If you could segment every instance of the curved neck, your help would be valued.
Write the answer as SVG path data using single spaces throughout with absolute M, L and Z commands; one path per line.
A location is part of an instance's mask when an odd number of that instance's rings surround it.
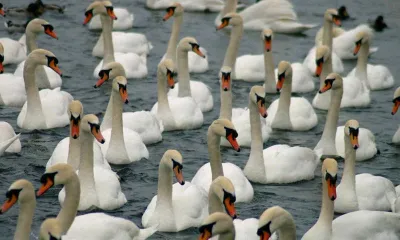
M 34 212 L 36 207 L 36 200 L 33 191 L 32 196 L 32 198 L 23 202 L 19 205 L 19 211 L 18 220 L 15 233 L 14 236 L 14 240 L 28 240 L 30 239 L 31 227 L 33 219 Z
M 221 79 L 220 90 L 220 100 L 221 104 L 220 109 L 220 113 L 219 118 L 224 118 L 230 120 L 232 119 L 232 88 L 231 79 L 229 89 L 228 91 L 224 91 L 222 88 L 222 81 Z
M 158 190 L 157 195 L 156 210 L 157 212 L 157 209 L 172 209 L 172 196 L 173 178 L 171 169 L 165 164 L 163 163 L 164 159 L 162 159 L 160 163 L 159 168 L 158 175 L 159 173 L 158 182 Z
M 290 106 L 291 100 L 292 80 L 292 76 L 293 75 L 290 74 L 286 75 L 286 79 L 284 81 L 283 86 L 280 93 L 278 108 L 277 113 L 285 117 L 286 118 L 288 118 L 288 122 L 290 123 Z
M 235 238 L 235 229 L 233 223 L 230 227 L 228 232 L 224 233 L 219 235 L 219 240 L 234 240 Z
M 162 71 L 158 70 L 157 73 L 157 85 L 158 91 L 157 89 L 158 103 L 157 114 L 160 115 L 161 115 L 165 112 L 171 113 L 170 106 L 169 108 L 169 103 L 167 93 L 168 92 L 167 85 L 167 80 L 165 75 Z
M 332 22 L 328 20 L 324 20 L 323 31 L 322 44 L 328 46 L 331 50 L 332 52 L 332 41 L 333 43 L 332 34 L 332 28 L 333 30 Z
M 231 12 L 236 12 L 237 4 L 238 0 L 226 0 L 225 3 L 224 7 L 222 9 L 219 14 L 220 18 L 224 17 L 227 14 Z
M 220 136 L 216 135 L 210 127 L 208 130 L 207 136 L 208 152 L 209 156 L 212 175 L 212 181 L 219 176 L 224 176 L 222 164 L 221 160 L 220 145 Z
M 190 77 L 188 67 L 188 52 L 178 47 L 176 54 L 177 54 L 177 68 L 179 85 L 178 86 L 178 97 L 191 97 L 190 81 Z
M 31 31 L 27 29 L 26 29 L 25 33 L 26 35 L 26 39 L 27 55 L 31 53 L 34 50 L 38 49 L 37 42 L 37 34 L 36 34 Z
M 243 34 L 243 24 L 239 24 L 239 25 L 232 26 L 229 43 L 224 59 L 222 66 L 228 66 L 232 69 L 232 73 L 236 72 L 235 71 L 235 64 L 241 39 Z
M 171 35 L 169 40 L 166 54 L 165 58 L 167 58 L 173 60 L 174 63 L 176 63 L 176 49 L 177 47 L 180 30 L 183 20 L 183 14 L 179 15 L 174 17 L 174 22 L 172 28 Z
M 78 177 L 76 174 L 72 174 L 72 175 L 68 182 L 64 185 L 65 189 L 65 198 L 64 203 L 57 217 L 57 219 L 59 222 L 61 227 L 64 234 L 68 231 L 72 224 L 75 218 L 79 204 L 80 196 L 80 185 Z
M 70 136 L 69 139 L 69 149 L 67 163 L 73 167 L 75 169 L 73 170 L 78 170 L 79 165 L 80 161 L 80 146 L 81 148 L 80 141 L 80 137 L 79 137 L 76 139 L 75 139 Z
M 358 78 L 365 83 L 368 83 L 367 78 L 367 67 L 369 51 L 370 45 L 368 41 L 361 45 L 358 55 L 357 63 L 356 67 L 356 71 L 355 73 Z
M 115 61 L 114 54 L 113 42 L 112 37 L 112 29 L 113 21 L 109 16 L 101 14 L 100 17 L 102 25 L 102 34 L 104 45 L 103 65 L 110 63 Z
M 225 213 L 225 210 L 221 201 L 216 192 L 221 191 L 220 189 L 216 189 L 216 186 L 212 184 L 211 183 L 209 194 L 208 193 L 209 204 L 208 208 L 210 216 L 213 213 L 217 212 L 221 212 Z
M 350 188 L 355 190 L 355 167 L 356 155 L 356 151 L 353 147 L 350 141 L 350 136 L 344 134 L 345 153 L 344 166 L 343 175 L 341 180 L 341 184 L 343 184 Z
M 336 132 L 338 121 L 340 109 L 341 101 L 343 93 L 343 90 L 344 89 L 341 88 L 337 89 L 331 90 L 331 96 L 330 107 L 329 107 L 327 115 L 323 133 L 322 134 L 321 139 L 328 139 L 330 143 L 335 145 Z
M 332 201 L 329 197 L 328 192 L 328 188 L 327 183 L 325 179 L 322 179 L 322 189 L 323 187 L 322 194 L 322 204 L 320 214 L 318 220 L 316 224 L 317 225 L 321 224 L 331 229 L 330 232 L 332 231 L 332 223 L 334 212 L 334 201 Z
M 267 52 L 267 51 L 264 50 L 264 65 L 265 71 L 264 84 L 265 84 L 264 89 L 265 87 L 265 92 L 270 93 L 276 93 L 276 86 L 274 68 L 274 64 L 273 60 L 272 51 Z
M 284 223 L 278 230 L 279 239 L 282 240 L 296 240 L 296 227 L 294 222 L 293 219 L 287 216 L 285 216 Z

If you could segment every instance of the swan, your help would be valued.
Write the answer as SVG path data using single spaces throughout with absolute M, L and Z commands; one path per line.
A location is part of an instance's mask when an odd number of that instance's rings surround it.
M 191 227 L 198 227 L 203 219 L 207 216 L 207 193 L 200 187 L 184 181 L 182 170 L 183 167 L 182 163 L 183 159 L 181 154 L 176 150 L 167 150 L 164 154 L 160 162 L 159 167 L 158 188 L 157 195 L 153 197 L 142 217 L 142 223 L 143 227 L 158 226 L 158 231 L 167 232 L 178 232 Z M 173 184 L 172 173 L 174 174 L 178 182 L 179 183 Z
M 94 15 L 99 15 L 102 23 L 103 31 L 104 52 L 104 56 L 103 60 L 99 63 L 95 69 L 93 74 L 96 79 L 102 66 L 110 62 L 117 61 L 123 65 L 126 73 L 127 78 L 142 78 L 147 76 L 146 56 L 144 55 L 139 56 L 138 54 L 130 52 L 130 53 L 114 52 L 112 32 L 112 26 L 113 20 L 116 20 L 117 18 L 114 13 L 112 3 L 108 1 L 95 1 L 87 7 L 85 14 L 86 17 L 84 21 L 84 25 L 91 21 Z
M 26 27 L 25 31 L 26 39 L 27 54 L 30 54 L 33 50 L 37 49 L 37 36 L 43 32 L 53 38 L 58 39 L 53 26 L 45 20 L 36 18 L 30 21 Z M 55 72 L 47 66 L 40 66 L 35 69 L 36 81 L 38 88 L 45 88 L 54 89 L 62 86 L 62 79 L 60 75 Z M 14 73 L 15 77 L 23 77 L 25 61 L 22 61 L 17 67 Z
M 211 239 L 212 236 L 219 236 L 218 240 L 234 240 L 236 237 L 235 231 L 235 227 L 231 217 L 225 213 L 220 212 L 216 212 L 206 217 L 208 218 L 204 219 L 200 227 L 199 228 L 200 235 L 199 240 L 206 240 Z
M 118 177 L 113 171 L 98 165 L 94 165 L 93 138 L 95 138 L 97 142 L 104 144 L 105 141 L 100 131 L 99 120 L 94 114 L 89 114 L 82 117 L 80 126 L 81 130 L 80 137 L 80 146 L 81 146 L 79 159 L 79 172 L 78 174 L 80 182 L 81 192 L 78 210 L 83 211 L 91 209 L 95 207 L 106 210 L 113 210 L 119 208 L 127 202 L 125 195 L 122 192 Z M 59 201 L 62 206 L 65 202 L 66 192 L 65 187 L 59 194 Z
M 181 98 L 188 97 L 192 97 L 199 107 L 202 112 L 207 112 L 212 110 L 213 106 L 213 98 L 209 87 L 205 84 L 203 82 L 190 80 L 190 77 L 188 67 L 188 52 L 191 51 L 202 57 L 206 57 L 201 51 L 196 39 L 191 37 L 182 38 L 178 44 L 176 52 L 177 59 L 177 63 L 178 83 L 176 84 L 177 88 L 171 89 L 168 93 L 168 97 L 177 97 Z
M 59 223 L 63 233 L 63 240 L 85 239 L 90 240 L 122 240 L 145 239 L 152 235 L 158 228 L 154 227 L 145 229 L 140 229 L 132 222 L 123 218 L 114 217 L 103 213 L 93 213 L 76 216 L 81 192 L 79 179 L 75 171 L 70 165 L 64 163 L 60 163 L 50 167 L 41 177 L 41 186 L 37 192 L 37 197 L 41 196 L 54 186 L 60 185 L 64 185 L 66 196 L 64 203 L 57 217 Z
M 330 158 L 326 158 L 322 164 L 322 172 L 321 170 L 322 178 L 322 200 L 321 211 L 318 219 L 316 223 L 303 235 L 302 240 L 310 240 L 331 239 L 332 235 L 332 222 L 334 214 L 334 201 L 337 197 L 336 192 L 336 185 L 338 168 L 337 163 L 334 159 Z
M 168 58 L 174 61 L 174 63 L 177 63 L 176 59 L 177 55 L 176 49 L 178 43 L 178 39 L 183 19 L 184 8 L 179 2 L 175 2 L 167 8 L 167 12 L 162 21 L 166 21 L 173 16 L 174 18 L 171 34 L 168 44 L 167 51 L 164 55 L 162 59 Z M 202 73 L 208 71 L 209 67 L 208 62 L 207 51 L 202 47 L 198 48 L 202 54 L 203 53 L 205 57 L 200 56 L 194 52 L 190 51 L 188 53 L 188 64 L 189 72 Z
M 231 121 L 224 119 L 217 119 L 212 123 L 208 129 L 207 137 L 208 151 L 210 162 L 204 165 L 200 168 L 192 179 L 191 183 L 203 187 L 208 193 L 212 181 L 219 176 L 224 176 L 231 180 L 236 191 L 236 202 L 248 202 L 252 200 L 254 195 L 254 191 L 252 186 L 243 173 L 243 171 L 237 166 L 231 163 L 221 163 L 220 142 L 221 137 L 225 137 L 231 144 L 235 151 L 241 151 L 236 139 L 238 135 Z
M 361 31 L 356 34 L 355 42 L 356 46 L 354 50 L 354 55 L 359 54 L 357 65 L 347 76 L 348 77 L 352 76 L 358 78 L 366 85 L 368 89 L 373 90 L 380 90 L 387 89 L 393 87 L 394 83 L 393 77 L 391 73 L 387 67 L 382 65 L 377 65 L 367 64 L 368 60 L 368 51 L 371 39 L 372 39 L 372 32 L 368 31 Z
M 395 188 L 392 182 L 386 178 L 369 174 L 361 174 L 355 175 L 356 150 L 359 151 L 359 146 L 361 146 L 358 141 L 359 132 L 359 123 L 355 120 L 350 120 L 346 122 L 344 129 L 345 154 L 345 163 L 341 183 L 338 185 L 337 190 L 338 197 L 335 202 L 335 212 L 344 213 L 360 210 L 367 210 L 388 211 L 392 210 L 393 203 L 397 198 Z
M 69 105 L 68 109 L 68 113 L 70 121 L 70 136 L 65 138 L 58 143 L 46 165 L 46 169 L 55 164 L 60 163 L 67 163 L 72 166 L 76 170 L 78 170 L 80 161 L 80 156 L 81 142 L 79 137 L 80 135 L 80 128 L 81 120 L 83 117 L 83 108 L 82 103 L 78 100 L 73 100 Z M 111 170 L 111 168 L 107 161 L 106 161 L 101 153 L 101 150 L 97 151 L 93 151 L 98 154 L 93 156 L 94 165 L 103 167 L 107 169 Z M 100 148 L 97 144 L 93 143 L 93 148 Z
M 118 19 L 114 21 L 113 25 L 113 29 L 116 30 L 127 30 L 132 28 L 133 26 L 134 19 L 134 15 L 131 13 L 125 8 L 114 8 L 113 10 L 116 16 L 118 16 Z M 91 30 L 98 30 L 102 29 L 101 21 L 99 16 L 94 16 L 88 27 Z
M 161 120 L 164 127 L 164 131 L 182 130 L 195 129 L 200 128 L 203 124 L 203 113 L 193 98 L 189 97 L 167 97 L 167 86 L 172 89 L 174 88 L 173 70 L 174 66 L 173 61 L 169 59 L 165 59 L 158 64 L 157 74 L 158 102 L 152 107 L 151 112 L 157 116 Z
M 206 12 L 208 11 L 213 12 L 217 12 L 221 10 L 224 6 L 224 1 L 222 0 L 201 0 L 197 1 L 185 0 L 146 0 L 146 7 L 151 9 L 162 10 L 166 9 L 170 6 L 175 2 L 179 2 L 187 11 L 195 11 Z
M 399 108 L 400 104 L 400 87 L 398 87 L 395 91 L 393 98 L 393 106 L 391 114 L 393 115 L 396 114 Z M 395 133 L 392 138 L 392 143 L 396 144 L 400 144 L 400 125 L 398 129 Z
M 162 132 L 165 131 L 161 121 L 159 121 L 155 115 L 148 111 L 137 111 L 135 112 L 124 112 L 122 116 L 123 116 L 123 126 L 132 130 L 138 133 L 142 139 L 144 144 L 150 144 L 160 142 L 162 139 Z M 124 68 L 120 63 L 116 62 L 111 62 L 104 65 L 103 69 L 99 73 L 100 78 L 96 83 L 94 87 L 97 88 L 110 79 L 114 79 L 118 76 L 126 77 Z M 103 131 L 112 127 L 112 101 L 109 101 L 101 126 L 101 130 Z
M 259 1 L 246 8 L 239 13 L 243 19 L 245 29 L 252 30 L 261 30 L 265 28 L 269 28 L 278 33 L 292 34 L 295 33 L 301 33 L 317 26 L 314 24 L 305 24 L 298 22 L 297 15 L 292 4 L 288 1 L 284 0 L 271 0 L 267 1 Z M 237 3 L 237 0 L 226 0 L 225 5 L 215 20 L 215 25 L 218 26 L 221 19 L 226 14 L 230 12 L 235 12 Z
M 321 45 L 325 45 L 330 49 L 332 49 L 333 41 L 333 34 L 336 34 L 333 27 L 333 24 L 340 26 L 341 22 L 338 15 L 338 11 L 335 9 L 328 9 L 325 11 L 324 18 L 323 31 L 320 35 L 322 36 L 322 43 L 316 42 L 316 46 L 311 49 L 308 53 L 306 57 L 303 62 L 303 65 L 308 68 L 311 73 L 316 72 L 316 67 L 315 63 L 317 59 L 316 58 L 316 48 Z M 332 63 L 333 72 L 342 73 L 344 70 L 343 64 L 341 60 L 333 50 L 331 55 L 330 55 Z
M 236 71 L 236 78 L 251 82 L 262 81 L 263 79 L 267 87 L 266 88 L 266 92 L 271 93 L 276 93 L 275 84 L 277 80 L 276 78 L 278 69 L 274 69 L 274 64 L 272 56 L 272 45 L 273 33 L 271 29 L 264 29 L 261 33 L 261 38 L 264 51 L 264 55 L 244 55 L 237 58 L 235 67 Z M 302 63 L 296 63 L 291 64 L 293 72 L 292 87 L 292 92 L 309 92 L 314 90 L 314 82 L 308 69 L 304 67 Z
M 279 99 L 275 100 L 268 109 L 268 113 L 267 122 L 270 122 L 273 129 L 300 131 L 306 131 L 315 127 L 318 122 L 317 116 L 312 106 L 305 98 L 297 97 L 291 97 L 291 91 L 293 71 L 289 62 L 281 61 L 278 66 L 278 81 L 276 85 L 277 91 L 281 90 Z
M 27 96 L 27 100 L 23 106 L 17 118 L 17 125 L 21 128 L 30 130 L 37 129 L 47 129 L 67 126 L 69 122 L 67 111 L 68 105 L 74 99 L 69 93 L 62 91 L 58 88 L 52 90 L 48 89 L 44 89 L 39 92 L 35 81 L 35 76 L 34 72 L 37 66 L 43 65 L 47 65 L 61 76 L 61 72 L 57 65 L 58 64 L 58 60 L 52 52 L 42 49 L 36 49 L 29 54 L 24 67 L 24 79 Z
M 56 218 L 48 218 L 41 224 L 40 228 L 39 237 L 40 240 L 61 240 L 62 234 L 62 230 L 60 225 Z
M 265 119 L 266 115 L 265 102 L 265 93 L 256 93 L 251 90 L 249 94 L 249 108 L 232 108 L 232 100 L 231 75 L 231 67 L 223 66 L 220 71 L 221 83 L 220 93 L 221 101 L 220 114 L 219 118 L 224 118 L 232 121 L 235 127 L 237 126 L 236 130 L 238 133 L 237 141 L 241 147 L 242 146 L 250 147 L 251 143 L 251 123 L 254 119 L 259 118 L 260 120 L 262 137 L 262 141 L 265 142 L 269 139 L 269 135 L 272 130 L 269 124 L 267 124 Z M 226 139 L 221 139 L 221 146 L 230 146 L 230 143 Z M 252 111 L 254 104 L 258 106 L 256 108 L 260 107 L 260 111 Z
M 246 176 L 250 181 L 264 184 L 269 183 L 290 183 L 314 178 L 314 173 L 316 168 L 319 163 L 319 158 L 318 154 L 309 148 L 301 147 L 291 147 L 287 145 L 274 145 L 264 150 L 261 134 L 261 127 L 259 118 L 257 112 L 263 113 L 266 117 L 266 112 L 264 103 L 266 98 L 262 95 L 264 92 L 264 88 L 260 86 L 253 86 L 249 98 L 249 107 L 251 114 L 251 119 L 250 123 L 251 127 L 251 147 L 249 159 L 243 171 Z
M 279 206 L 273 206 L 264 211 L 260 217 L 258 223 L 257 235 L 263 240 L 276 239 L 276 234 L 277 232 L 280 240 L 296 240 L 296 227 L 292 215 L 287 211 Z
M 2 156 L 5 152 L 8 153 L 17 153 L 21 152 L 21 145 L 20 138 L 19 140 L 20 134 L 15 133 L 13 128 L 9 123 L 4 121 L 0 121 L 0 133 L 1 131 L 0 140 L 0 156 Z
M 149 159 L 149 153 L 139 134 L 132 130 L 123 126 L 123 120 L 122 116 L 123 108 L 123 103 L 128 103 L 127 81 L 125 77 L 119 76 L 113 80 L 110 99 L 112 106 L 111 108 L 112 114 L 112 127 L 102 131 L 102 133 L 106 141 L 105 144 L 100 145 L 103 155 L 108 162 L 114 164 L 127 164 L 132 162 L 141 160 L 142 158 Z

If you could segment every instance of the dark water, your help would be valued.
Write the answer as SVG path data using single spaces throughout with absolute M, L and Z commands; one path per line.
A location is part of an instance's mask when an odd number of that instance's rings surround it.
M 202 46 L 208 50 L 210 70 L 203 74 L 193 74 L 192 79 L 201 80 L 211 87 L 214 98 L 214 110 L 205 114 L 205 125 L 200 129 L 192 131 L 167 132 L 163 134 L 163 141 L 149 147 L 150 159 L 124 166 L 112 166 L 121 178 L 121 187 L 129 201 L 123 207 L 108 214 L 129 219 L 141 227 L 141 217 L 146 207 L 156 192 L 158 163 L 163 153 L 168 149 L 178 149 L 184 157 L 184 175 L 188 181 L 193 177 L 199 167 L 208 161 L 206 142 L 206 131 L 210 123 L 217 118 L 219 110 L 219 84 L 217 79 L 228 41 L 229 32 L 215 32 L 214 24 L 215 13 L 185 13 L 185 20 L 181 36 L 194 36 Z M 95 81 L 92 75 L 93 70 L 100 60 L 91 56 L 92 49 L 100 33 L 88 31 L 82 24 L 84 10 L 90 1 L 62 1 L 66 8 L 65 14 L 47 13 L 42 17 L 52 24 L 59 37 L 58 41 L 43 35 L 39 36 L 39 47 L 43 47 L 51 51 L 58 57 L 62 71 L 66 76 L 63 80 L 63 89 L 82 101 L 86 113 L 101 113 L 105 111 L 109 96 L 109 84 L 97 90 L 92 88 Z M 398 68 L 400 53 L 398 49 L 400 18 L 400 2 L 366 0 L 344 1 L 313 0 L 307 1 L 293 0 L 299 18 L 302 22 L 315 23 L 322 23 L 322 15 L 327 7 L 337 7 L 345 3 L 350 14 L 356 20 L 343 22 L 345 28 L 350 29 L 382 13 L 390 29 L 382 33 L 377 33 L 373 45 L 379 46 L 379 51 L 370 58 L 370 63 L 387 65 L 395 77 L 400 75 Z M 398 157 L 400 153 L 400 148 L 391 144 L 391 138 L 396 130 L 399 117 L 390 115 L 392 104 L 393 89 L 371 93 L 372 102 L 371 107 L 341 110 L 339 124 L 343 125 L 346 120 L 353 118 L 359 120 L 361 126 L 370 129 L 375 135 L 381 154 L 369 161 L 357 163 L 357 173 L 367 172 L 389 178 L 397 185 L 400 181 Z M 297 227 L 298 239 L 317 221 L 320 209 L 321 193 L 320 167 L 317 167 L 315 180 L 286 185 L 265 185 L 253 184 L 255 195 L 252 203 L 238 203 L 237 208 L 240 218 L 258 217 L 265 209 L 274 205 L 280 205 L 293 214 Z M 45 169 L 45 165 L 57 143 L 69 133 L 67 127 L 42 131 L 27 132 L 18 128 L 15 124 L 19 109 L 0 108 L 0 120 L 7 121 L 13 125 L 17 132 L 21 132 L 22 151 L 20 155 L 7 155 L 0 158 L 0 203 L 5 199 L 4 195 L 12 181 L 25 177 L 39 187 L 39 179 Z M 162 22 L 163 11 L 153 11 L 146 9 L 144 0 L 121 0 L 113 2 L 115 7 L 125 7 L 135 14 L 135 28 L 128 31 L 144 33 L 154 46 L 148 58 L 149 75 L 143 79 L 129 80 L 128 89 L 130 100 L 129 106 L 125 106 L 125 111 L 149 110 L 157 100 L 156 85 L 156 66 L 165 51 L 170 32 L 172 21 Z M 275 35 L 273 49 L 275 64 L 282 60 L 302 62 L 309 49 L 313 46 L 316 29 L 307 32 L 307 36 L 297 36 Z M 325 113 L 317 110 L 319 121 L 317 128 L 305 133 L 273 133 L 264 147 L 279 143 L 304 146 L 313 148 L 321 135 L 325 120 Z M 60 208 L 57 197 L 59 188 L 52 190 L 38 201 L 32 231 L 35 236 L 41 223 L 46 217 L 56 216 Z M 0 239 L 11 239 L 15 228 L 19 207 L 15 207 L 0 217 Z M 261 54 L 260 33 L 246 31 L 239 50 L 239 55 L 250 53 Z M 241 82 L 234 82 L 234 108 L 247 106 L 248 93 L 252 84 Z M 222 149 L 223 157 L 243 168 L 249 156 L 249 149 L 244 149 L 239 153 L 230 150 Z M 197 229 L 193 228 L 179 233 L 157 233 L 150 239 L 197 239 Z M 2 1 L 5 6 L 26 6 L 29 1 L 15 0 Z M 1 37 L 20 38 L 20 33 L 10 34 L 0 26 Z M 345 61 L 345 76 L 355 65 L 355 61 Z M 16 66 L 5 67 L 5 72 L 13 72 Z M 309 93 L 304 96 L 311 101 L 315 93 Z M 60 3 L 60 1 L 44 1 L 50 3 Z M 246 0 L 248 4 L 254 2 Z

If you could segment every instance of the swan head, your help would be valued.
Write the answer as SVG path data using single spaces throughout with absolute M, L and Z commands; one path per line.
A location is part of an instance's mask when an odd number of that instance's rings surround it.
M 200 235 L 199 240 L 207 240 L 211 238 L 212 236 L 216 236 L 221 234 L 225 234 L 235 230 L 234 229 L 233 221 L 231 217 L 225 213 L 220 212 L 216 212 L 210 215 L 204 220 L 199 228 Z
M 343 5 L 339 8 L 338 9 L 338 17 L 339 15 L 340 19 L 344 19 L 342 20 L 350 18 L 349 14 L 346 7 Z
M 117 20 L 117 16 L 115 14 L 113 10 L 114 10 L 112 3 L 109 1 L 95 1 L 89 5 L 86 9 L 85 14 L 85 19 L 83 23 L 83 25 L 85 25 L 90 22 L 93 17 L 94 16 L 98 14 L 104 15 L 106 16 L 108 15 L 111 19 L 116 20 Z
M 261 86 L 253 86 L 251 89 L 249 96 L 251 101 L 253 102 L 253 104 L 257 105 L 261 117 L 266 118 L 267 116 L 267 112 L 265 100 L 265 91 L 263 87 Z
M 43 49 L 34 49 L 27 57 L 27 61 L 32 61 L 39 65 L 44 65 L 50 67 L 50 68 L 61 76 L 62 76 L 61 70 L 59 69 L 58 64 L 58 60 L 55 55 L 51 52 L 47 50 Z
M 87 132 L 87 133 L 91 133 L 94 137 L 99 143 L 104 144 L 105 140 L 100 130 L 100 125 L 99 120 L 97 116 L 93 114 L 87 114 L 82 118 L 81 125 L 81 130 Z
M 241 16 L 237 13 L 235 12 L 231 12 L 229 13 L 228 13 L 224 16 L 221 19 L 221 24 L 215 29 L 218 30 L 222 29 L 224 28 L 229 25 L 235 26 L 242 25 L 243 25 L 243 20 Z
M 223 66 L 220 71 L 219 75 L 220 75 L 221 82 L 221 86 L 223 91 L 227 91 L 231 90 L 231 73 L 232 69 L 228 66 Z
M 32 20 L 31 20 L 26 27 L 26 32 L 31 32 L 35 34 L 39 34 L 44 32 L 46 34 L 53 38 L 58 39 L 58 38 L 55 32 L 54 33 L 54 28 L 51 24 L 44 20 L 42 19 L 36 18 Z
M 357 55 L 362 45 L 368 42 L 369 42 L 372 37 L 372 33 L 365 31 L 361 31 L 356 34 L 355 43 L 355 47 L 353 53 L 354 56 Z
M 264 44 L 264 49 L 266 52 L 270 52 L 272 47 L 272 45 L 273 31 L 270 29 L 264 29 L 261 34 L 261 38 Z
M 335 73 L 330 73 L 326 78 L 324 82 L 324 87 L 322 87 L 319 91 L 319 93 L 323 93 L 331 89 L 334 90 L 343 88 L 343 80 L 341 76 L 339 74 Z
M 224 207 L 226 211 L 233 219 L 237 218 L 236 210 L 234 205 L 236 201 L 235 190 L 233 185 L 231 181 L 227 178 L 223 176 L 218 176 L 211 184 L 209 194 L 215 194 L 219 199 Z
M 176 178 L 180 185 L 184 185 L 185 183 L 182 171 L 183 167 L 182 162 L 183 162 L 183 158 L 179 151 L 175 150 L 167 150 L 164 154 L 161 160 L 161 165 L 162 163 L 165 167 L 166 166 L 172 170 Z
M 325 181 L 328 192 L 328 196 L 333 202 L 336 198 L 336 185 L 338 168 L 336 160 L 332 158 L 327 158 L 323 161 L 322 168 L 322 173 L 323 181 Z
M 0 16 L 1 14 L 4 18 L 6 16 L 3 8 L 3 4 L 1 2 L 0 4 Z
M 41 177 L 40 181 L 42 185 L 39 189 L 36 194 L 37 196 L 41 196 L 51 188 L 54 186 L 59 185 L 63 185 L 67 183 L 73 178 L 77 178 L 75 171 L 71 165 L 63 163 L 58 163 L 48 168 L 45 172 Z
M 278 80 L 276 86 L 277 92 L 281 92 L 280 91 L 283 87 L 284 82 L 288 83 L 286 84 L 291 84 L 292 68 L 290 62 L 285 61 L 281 61 L 278 65 L 278 77 L 277 75 Z M 291 77 L 288 77 L 289 76 Z
M 76 139 L 79 137 L 80 131 L 80 127 L 81 119 L 83 116 L 83 108 L 82 103 L 78 100 L 73 100 L 69 105 L 69 110 L 68 112 L 70 120 L 70 137 Z
M 358 135 L 359 137 L 359 124 L 357 120 L 348 120 L 345 125 L 344 130 L 345 135 L 350 138 L 350 142 L 355 150 L 359 148 Z
M 158 66 L 158 70 L 162 75 L 166 76 L 167 81 L 169 88 L 173 89 L 175 85 L 174 76 L 175 75 L 174 70 L 174 62 L 170 59 L 164 59 L 164 60 L 160 62 Z
M 221 118 L 216 120 L 210 125 L 209 130 L 210 132 L 210 130 L 216 134 L 221 137 L 225 137 L 230 143 L 233 148 L 238 152 L 240 152 L 240 147 L 237 141 L 238 134 L 233 124 L 230 120 Z
M 339 14 L 337 10 L 338 9 L 329 8 L 331 9 L 327 9 L 324 15 L 324 19 L 328 21 L 333 22 L 335 25 L 340 26 L 341 26 L 341 22 Z
M 184 37 L 186 38 L 182 38 L 178 44 L 177 49 L 179 49 L 181 51 L 192 51 L 201 57 L 205 58 L 205 55 L 200 51 L 200 47 L 196 39 L 192 37 Z
M 127 80 L 126 78 L 122 76 L 117 76 L 119 77 L 114 78 L 112 86 L 113 91 L 114 91 L 118 92 L 121 97 L 122 101 L 126 104 L 129 103 L 128 97 L 127 86 Z
M 400 87 L 398 87 L 395 91 L 393 99 L 393 101 L 392 101 L 394 105 L 393 106 L 391 114 L 393 115 L 397 112 L 400 105 Z
M 109 63 L 104 65 L 102 69 L 100 71 L 98 75 L 99 75 L 99 79 L 94 86 L 94 88 L 97 88 L 101 86 L 102 84 L 110 79 L 113 79 L 118 76 L 126 76 L 125 70 L 122 65 L 118 62 L 111 62 Z
M 323 67 L 324 62 L 326 62 L 330 56 L 330 49 L 329 47 L 325 45 L 320 45 L 322 46 L 318 46 L 316 50 L 316 69 L 315 76 L 318 77 L 321 75 Z
M 0 42 L 0 74 L 4 73 L 4 68 L 3 64 L 4 60 L 4 48 L 2 44 Z
M 39 235 L 40 233 L 39 239 L 44 240 L 61 240 L 61 236 L 63 235 L 63 232 L 59 222 L 56 218 L 48 218 L 41 224 L 40 231 Z
M 267 240 L 271 237 L 272 233 L 276 232 L 278 229 L 284 226 L 288 223 L 288 218 L 290 222 L 294 222 L 292 215 L 289 212 L 282 208 L 278 206 L 272 206 L 274 207 L 269 208 L 262 213 L 259 220 L 257 234 L 262 240 Z
M 183 15 L 184 9 L 182 5 L 180 3 L 176 2 L 174 3 L 166 9 L 167 14 L 163 17 L 163 21 L 167 21 L 170 17 L 174 16 L 176 16 L 174 17 Z
M 35 190 L 31 182 L 28 181 L 24 179 L 21 179 L 16 181 L 11 185 L 6 193 L 6 200 L 4 204 L 2 206 L 0 210 L 0 214 L 2 214 L 6 212 L 14 205 L 18 202 L 21 203 L 35 200 L 35 193 L 34 195 Z

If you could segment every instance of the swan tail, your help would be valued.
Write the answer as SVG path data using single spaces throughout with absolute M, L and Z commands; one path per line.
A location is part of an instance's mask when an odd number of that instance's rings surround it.
M 140 229 L 139 236 L 135 237 L 134 240 L 144 240 L 151 236 L 152 235 L 158 230 L 158 223 L 157 225 L 149 227 L 150 228 Z
M 16 135 L 13 137 L 1 143 L 0 148 L 0 156 L 4 154 L 4 153 L 7 149 L 15 140 L 19 139 L 20 133 L 17 135 Z
M 320 162 L 320 160 L 323 154 L 323 148 L 317 148 L 319 149 L 314 149 L 314 151 L 316 155 L 317 158 L 316 159 L 317 162 Z
M 303 24 L 303 27 L 309 29 L 315 28 L 316 27 L 320 25 L 318 24 Z

